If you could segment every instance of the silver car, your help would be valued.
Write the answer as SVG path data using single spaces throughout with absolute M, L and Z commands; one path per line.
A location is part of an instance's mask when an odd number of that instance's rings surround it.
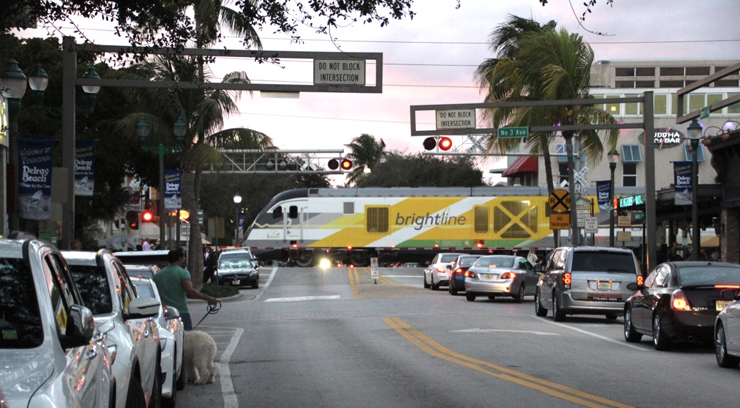
M 508 255 L 490 255 L 479 258 L 465 273 L 465 292 L 467 301 L 474 301 L 477 296 L 486 296 L 490 299 L 495 299 L 496 296 L 503 296 L 512 297 L 518 303 L 522 302 L 524 297 L 528 295 L 534 295 L 539 277 L 535 272 L 534 267 L 523 257 Z
M 170 306 L 161 308 L 155 320 L 159 327 L 161 351 L 162 395 L 162 407 L 167 408 L 176 407 L 177 391 L 183 389 L 185 377 L 180 375 L 182 370 L 183 339 L 184 327 L 179 312 L 176 308 Z M 161 301 L 157 287 L 151 279 L 143 277 L 131 277 L 131 280 L 136 287 L 139 296 L 151 298 Z
M 441 285 L 449 285 L 450 273 L 451 268 L 454 268 L 454 263 L 459 256 L 465 253 L 440 253 L 435 256 L 430 264 L 424 271 L 424 288 L 430 288 L 433 290 L 438 290 Z
M 116 408 L 158 406 L 161 399 L 160 363 L 161 359 L 158 326 L 149 319 L 157 316 L 162 304 L 155 299 L 139 297 L 121 261 L 105 249 L 97 252 L 73 251 L 61 251 L 85 303 L 93 313 L 96 324 L 105 337 L 104 342 L 113 355 L 111 367 L 116 382 Z
M 59 251 L 51 245 L 34 240 L 25 241 L 0 239 L 0 362 L 0 407 L 54 408 L 108 408 L 114 405 L 113 375 L 110 370 L 110 356 L 95 325 L 91 311 L 85 307 L 82 299 Z
M 546 316 L 548 310 L 552 310 L 554 321 L 564 321 L 567 314 L 598 314 L 605 315 L 607 319 L 612 320 L 623 314 L 625 301 L 635 292 L 626 286 L 636 281 L 641 274 L 637 258 L 631 250 L 607 247 L 562 247 L 554 249 L 549 258 L 543 276 L 538 284 L 535 301 L 535 312 L 537 316 Z

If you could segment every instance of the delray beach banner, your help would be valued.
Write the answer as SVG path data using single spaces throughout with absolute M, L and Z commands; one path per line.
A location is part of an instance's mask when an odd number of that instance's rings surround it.
M 19 143 L 19 162 L 20 166 L 19 185 L 20 217 L 25 219 L 40 220 L 48 220 L 50 216 L 52 158 L 54 139 L 28 139 L 20 138 Z
M 600 211 L 608 211 L 612 209 L 613 203 L 609 201 L 611 190 L 611 180 L 607 180 L 605 181 L 596 181 L 596 186 L 598 203 Z
M 164 178 L 165 177 L 164 205 L 166 210 L 174 210 L 182 208 L 181 199 L 181 170 L 165 170 Z
M 674 162 L 674 205 L 692 205 L 692 162 L 688 161 L 682 162 Z
M 94 184 L 94 150 L 95 140 L 83 139 L 81 140 L 76 140 L 75 175 L 75 196 L 93 196 Z

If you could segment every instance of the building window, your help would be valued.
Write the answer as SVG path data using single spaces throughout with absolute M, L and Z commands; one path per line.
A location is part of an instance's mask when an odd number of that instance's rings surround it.
M 697 111 L 706 106 L 705 98 L 705 94 L 688 94 L 689 106 L 689 112 Z
M 615 81 L 615 88 L 635 88 L 635 82 L 633 81 Z
M 625 163 L 634 163 L 642 161 L 641 152 L 639 145 L 622 145 L 622 161 Z
M 388 207 L 366 207 L 366 215 L 367 225 L 366 223 L 367 232 L 372 233 L 384 233 L 388 232 L 389 211 Z
M 698 146 L 697 152 L 698 152 L 697 158 L 697 162 L 703 162 L 705 161 L 705 157 L 703 149 L 703 145 L 700 143 Z M 689 150 L 690 145 L 686 144 L 684 144 L 685 160 L 688 161 L 693 161 L 693 154 Z
M 639 68 L 636 68 L 636 72 L 637 76 L 645 77 L 646 76 L 655 76 L 655 67 L 643 67 Z
M 626 187 L 630 187 L 637 186 L 637 163 L 623 163 L 623 181 L 622 185 Z
M 648 80 L 643 80 L 641 81 L 636 81 L 636 88 L 654 88 L 655 86 L 655 81 L 651 80 L 647 81 Z
M 740 114 L 740 102 L 732 104 L 727 108 L 728 110 L 728 114 Z M 739 94 L 736 93 L 728 93 L 727 97 L 729 98 Z
M 654 97 L 654 114 L 659 115 L 668 115 L 667 102 L 667 95 L 663 94 L 661 95 L 656 94 Z
M 677 94 L 671 94 L 672 102 L 671 111 L 673 115 L 677 115 L 678 99 L 678 98 Z M 688 98 L 684 97 L 684 105 L 683 110 L 684 114 L 688 112 Z
M 556 154 L 562 154 L 562 156 L 557 156 L 558 162 L 561 163 L 567 163 L 568 159 L 567 156 L 567 148 L 565 144 L 557 144 L 556 150 Z
M 625 115 L 636 115 L 640 114 L 641 107 L 639 103 L 625 103 Z M 627 94 L 623 96 L 626 98 L 629 97 L 637 97 L 641 95 L 631 94 Z
M 659 81 L 659 87 L 662 88 L 679 88 L 684 87 L 684 81 L 682 80 L 663 80 Z
M 731 80 L 723 79 L 714 82 L 714 87 L 738 87 L 738 80 Z
M 701 76 L 706 76 L 710 75 L 710 67 L 706 66 L 707 67 L 687 67 L 686 70 L 686 75 Z
M 631 77 L 635 76 L 635 68 L 615 68 L 615 76 L 620 77 Z
M 723 95 L 721 94 L 707 94 L 707 99 L 706 106 L 710 106 L 716 103 L 721 101 L 723 99 Z M 716 112 L 721 114 L 721 111 Z
M 565 163 L 559 163 L 558 167 L 559 173 L 558 183 L 562 185 L 563 181 L 567 182 L 568 180 L 568 164 L 567 162 Z
M 682 67 L 661 67 L 660 70 L 660 76 L 684 76 L 684 68 Z
M 474 233 L 482 233 L 484 234 L 488 232 L 488 226 L 489 222 L 488 215 L 488 207 L 484 206 L 474 206 Z

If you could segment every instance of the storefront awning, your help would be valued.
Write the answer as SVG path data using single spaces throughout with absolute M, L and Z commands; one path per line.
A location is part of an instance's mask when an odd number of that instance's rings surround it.
M 538 158 L 535 156 L 521 156 L 514 161 L 502 174 L 503 177 L 507 177 L 524 173 L 534 173 L 538 172 Z

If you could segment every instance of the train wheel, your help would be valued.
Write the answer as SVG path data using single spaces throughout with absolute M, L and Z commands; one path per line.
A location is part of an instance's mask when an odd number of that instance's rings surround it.
M 296 265 L 303 267 L 307 267 L 312 266 L 314 259 L 314 255 L 313 251 L 307 250 L 301 250 L 298 254 L 295 260 Z
M 370 256 L 368 252 L 360 251 L 354 251 L 349 254 L 350 261 L 356 266 L 361 267 L 367 267 L 370 263 Z

